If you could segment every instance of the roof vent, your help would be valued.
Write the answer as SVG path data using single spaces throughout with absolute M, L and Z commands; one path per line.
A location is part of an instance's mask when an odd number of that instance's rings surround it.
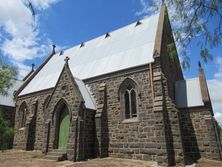
M 111 37 L 110 36 L 110 34 L 108 33 L 106 33 L 105 38 Z
M 135 27 L 136 27 L 142 24 L 142 22 L 141 21 L 137 21 Z
M 64 54 L 64 51 L 62 50 L 59 55 L 60 56 Z
M 80 46 L 80 48 L 84 47 L 86 45 L 82 42 Z

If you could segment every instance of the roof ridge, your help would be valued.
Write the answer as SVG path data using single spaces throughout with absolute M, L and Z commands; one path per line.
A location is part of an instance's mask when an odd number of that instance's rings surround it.
M 127 69 L 136 67 L 153 62 L 154 62 L 153 55 L 153 51 L 155 43 L 156 33 L 158 25 L 159 15 L 160 14 L 156 14 L 142 20 L 144 24 L 135 29 L 135 22 L 111 32 L 110 40 L 104 39 L 104 34 L 96 38 L 89 40 L 85 48 L 80 49 L 78 45 L 65 49 L 63 56 L 58 56 L 58 53 L 50 58 L 41 69 L 37 69 L 38 73 L 35 72 L 34 76 L 32 79 L 19 94 L 19 96 L 25 95 L 34 92 L 50 88 L 55 86 L 60 70 L 63 66 L 63 59 L 67 56 L 71 58 L 69 62 L 70 68 L 74 77 L 77 81 L 81 81 L 86 79 L 95 77 Z
M 108 32 L 109 34 L 113 34 L 115 32 L 130 26 L 133 25 L 135 26 L 132 27 L 136 28 L 139 27 L 134 25 L 135 24 L 139 21 L 139 22 L 143 23 L 144 20 L 147 20 L 151 18 L 157 16 L 155 15 L 159 15 L 159 12 L 156 13 L 155 13 L 151 15 L 148 17 L 146 17 L 142 19 L 138 19 L 138 20 L 125 25 L 126 26 L 122 26 L 111 31 L 106 31 L 106 32 L 102 34 L 97 36 L 85 41 L 83 41 L 79 43 L 65 49 L 64 48 L 64 53 L 67 49 L 68 50 L 72 48 L 76 48 L 75 47 L 81 46 L 81 44 L 84 44 L 84 46 L 87 46 L 87 42 L 88 43 L 96 39 L 103 38 L 107 33 Z M 60 53 L 58 52 L 56 53 L 54 54 L 56 54 Z M 110 36 L 111 38 L 113 37 L 111 36 Z

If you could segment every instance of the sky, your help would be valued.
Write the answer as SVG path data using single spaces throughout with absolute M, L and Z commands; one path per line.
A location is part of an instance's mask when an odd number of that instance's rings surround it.
M 21 78 L 27 74 L 31 68 L 31 64 L 34 63 L 36 68 L 48 57 L 51 52 L 51 45 L 55 43 L 57 51 L 65 49 L 87 41 L 96 37 L 124 26 L 141 19 L 152 13 L 152 9 L 149 5 L 148 0 L 72 0 L 30 0 L 33 6 L 35 13 L 35 17 L 33 17 L 32 12 L 28 6 L 28 0 L 0 0 L 0 55 L 3 60 L 17 67 L 19 71 L 19 78 Z M 208 63 L 203 65 L 207 80 L 212 103 L 213 105 L 215 117 L 222 126 L 222 61 L 221 48 L 211 49 L 214 59 Z M 183 72 L 186 78 L 197 77 L 198 73 L 197 61 L 199 60 L 197 48 L 193 41 L 188 48 L 191 67 Z

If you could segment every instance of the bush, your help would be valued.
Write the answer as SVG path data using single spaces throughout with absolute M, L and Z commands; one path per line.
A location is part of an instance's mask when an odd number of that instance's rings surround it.
M 4 119 L 3 113 L 4 112 L 0 111 L 0 150 L 2 151 L 8 148 L 9 144 L 9 143 L 11 140 L 14 134 L 14 129 L 9 126 L 9 122 Z

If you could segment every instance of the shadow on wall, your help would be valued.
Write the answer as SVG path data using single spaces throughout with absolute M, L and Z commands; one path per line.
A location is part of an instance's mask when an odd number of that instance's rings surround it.
M 192 164 L 193 162 L 197 162 L 197 160 L 201 158 L 200 151 L 198 145 L 196 136 L 194 128 L 192 121 L 192 112 L 186 111 L 181 111 L 179 115 L 179 116 L 181 123 L 181 130 L 182 140 L 184 147 L 185 160 L 185 164 L 188 165 Z
M 186 165 L 194 164 L 192 163 L 197 161 L 201 157 L 200 152 L 198 145 L 196 136 L 194 128 L 192 121 L 192 112 L 188 111 L 180 111 L 179 113 L 179 117 L 181 132 L 181 136 L 183 144 L 184 154 L 184 161 Z M 184 82 L 185 83 L 180 85 L 179 94 L 179 95 L 184 97 L 182 99 L 183 103 L 182 106 L 188 106 L 187 84 Z
M 105 108 L 103 112 L 102 123 L 102 136 L 101 134 L 102 140 L 101 146 L 102 148 L 102 156 L 100 157 L 106 157 L 108 156 L 109 142 L 109 136 L 108 121 L 107 105 L 107 99 L 105 94 L 105 100 L 106 104 L 105 102 L 104 107 Z
M 168 125 L 166 126 L 165 127 L 165 138 L 166 142 L 167 152 L 168 160 L 168 164 L 174 166 L 176 165 L 175 156 L 174 146 L 173 143 L 174 143 L 172 131 L 171 124 L 169 119 L 169 115 L 168 112 L 163 112 L 164 122 L 165 125 Z
M 104 98 L 104 107 L 103 109 L 101 118 L 94 118 L 96 119 L 95 128 L 95 148 L 94 146 L 95 157 L 105 157 L 109 156 L 108 149 L 109 151 L 109 136 L 108 121 L 107 104 L 107 98 L 105 93 Z
M 33 107 L 34 107 L 33 111 L 34 110 L 29 119 L 27 122 L 28 122 L 26 126 L 27 130 L 27 139 L 26 150 L 34 150 L 35 143 L 36 131 L 36 126 L 37 112 L 38 104 L 36 101 L 36 105 L 35 103 Z

